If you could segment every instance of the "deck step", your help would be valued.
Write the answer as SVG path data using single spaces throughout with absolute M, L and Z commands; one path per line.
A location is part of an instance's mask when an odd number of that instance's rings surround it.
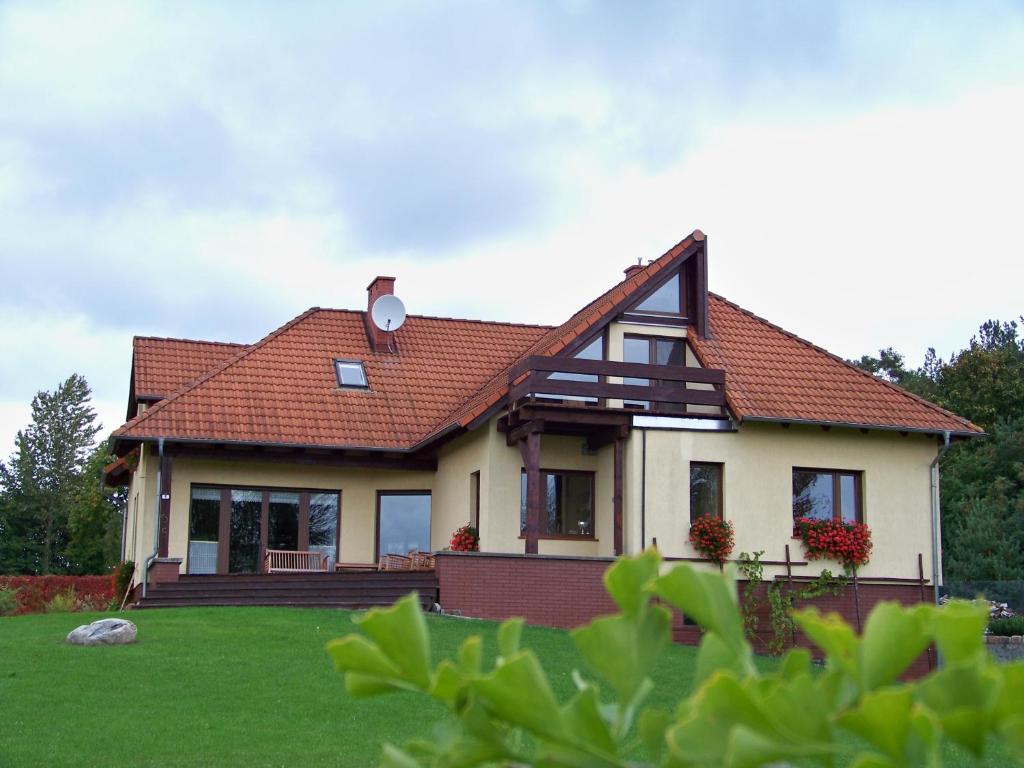
M 438 590 L 436 575 L 431 572 L 396 573 L 392 572 L 359 572 L 340 574 L 266 574 L 183 576 L 175 583 L 157 585 L 149 589 L 147 596 L 136 605 L 140 608 L 247 605 L 323 607 L 345 609 L 358 609 L 391 604 L 415 590 L 426 608 L 437 600 Z

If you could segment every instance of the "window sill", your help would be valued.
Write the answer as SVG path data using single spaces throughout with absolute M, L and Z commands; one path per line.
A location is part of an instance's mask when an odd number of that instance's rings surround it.
M 536 537 L 540 540 L 558 540 L 577 541 L 596 542 L 600 540 L 593 536 L 589 536 L 565 534 L 540 534 Z M 527 538 L 525 534 L 520 534 L 519 539 L 524 540 Z

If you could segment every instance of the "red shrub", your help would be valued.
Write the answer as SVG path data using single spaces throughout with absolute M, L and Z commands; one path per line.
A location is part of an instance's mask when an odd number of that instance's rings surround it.
M 97 608 L 105 608 L 114 597 L 114 584 L 110 575 L 86 576 L 48 575 L 50 576 L 0 576 L 0 587 L 15 590 L 15 595 L 18 605 L 15 615 L 42 612 L 47 604 L 56 596 L 71 590 L 79 603 L 87 603 Z

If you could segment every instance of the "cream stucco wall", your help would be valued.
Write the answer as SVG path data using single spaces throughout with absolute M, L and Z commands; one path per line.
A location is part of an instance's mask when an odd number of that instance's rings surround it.
M 613 551 L 612 508 L 612 448 L 608 446 L 600 450 L 596 456 L 583 453 L 584 440 L 579 437 L 543 435 L 541 439 L 541 469 L 579 470 L 595 472 L 595 540 L 541 539 L 538 546 L 540 554 L 554 554 L 586 556 L 610 556 Z M 489 426 L 489 453 L 488 482 L 482 485 L 481 518 L 481 546 L 484 551 L 522 553 L 526 542 L 520 537 L 520 516 L 522 457 L 518 447 L 506 445 L 505 435 L 498 433 L 493 422 Z
M 481 508 L 485 507 L 486 489 L 490 480 L 488 457 L 490 429 L 482 428 L 462 436 L 442 449 L 438 458 L 438 470 L 434 479 L 434 493 L 432 501 L 432 539 L 435 549 L 443 549 L 448 547 L 451 535 L 456 529 L 468 523 L 471 515 L 471 473 L 480 471 L 480 494 Z M 481 528 L 488 518 L 481 509 L 480 522 Z M 493 429 L 493 423 L 486 426 Z
M 786 429 L 770 424 L 746 424 L 737 433 L 657 430 L 647 430 L 645 532 L 648 545 L 656 538 L 660 552 L 668 556 L 692 557 L 697 554 L 686 541 L 689 527 L 689 461 L 723 462 L 724 515 L 736 525 L 736 552 L 763 550 L 765 560 L 783 560 L 785 545 L 789 543 L 793 560 L 803 560 L 801 543 L 792 537 L 792 468 L 801 467 L 862 471 L 864 520 L 871 528 L 874 547 L 869 564 L 859 572 L 864 576 L 914 578 L 918 576 L 917 554 L 922 553 L 926 577 L 931 574 L 930 464 L 937 452 L 935 438 L 911 433 L 904 438 L 896 433 L 835 429 L 826 432 L 819 428 L 794 426 Z M 634 430 L 629 441 L 627 493 L 627 551 L 640 549 L 640 492 L 642 432 Z M 820 560 L 794 572 L 815 575 L 824 567 L 839 574 L 841 565 Z M 770 576 L 784 569 L 766 569 Z
M 156 499 L 156 472 L 158 462 L 152 457 L 148 446 L 142 446 L 137 469 L 132 473 L 129 485 L 128 510 L 126 522 L 124 559 L 134 561 L 137 565 L 135 582 L 138 582 L 143 561 L 153 553 L 155 541 L 154 534 Z
M 697 556 L 686 541 L 689 524 L 689 461 L 721 462 L 724 466 L 724 511 L 736 528 L 736 552 L 765 550 L 764 560 L 782 560 L 788 543 L 794 560 L 804 559 L 799 541 L 791 538 L 793 466 L 862 471 L 865 521 L 871 526 L 875 550 L 862 576 L 917 578 L 917 553 L 923 554 L 925 573 L 930 574 L 930 463 L 938 451 L 934 437 L 853 430 L 745 424 L 736 432 L 634 429 L 626 443 L 624 483 L 624 544 L 627 552 L 636 552 L 655 539 L 665 556 Z M 428 490 L 432 492 L 431 548 L 446 549 L 451 532 L 469 519 L 471 504 L 470 473 L 480 471 L 480 531 L 483 551 L 522 553 L 525 546 L 519 532 L 521 455 L 517 447 L 507 445 L 494 420 L 442 448 L 437 472 L 330 468 L 324 466 L 174 459 L 169 555 L 186 558 L 190 488 L 192 483 L 333 490 L 341 492 L 341 560 L 373 562 L 377 492 L 381 490 Z M 613 552 L 612 492 L 613 448 L 607 445 L 595 455 L 584 454 L 582 438 L 544 434 L 541 439 L 542 468 L 595 471 L 595 540 L 540 540 L 539 553 L 609 557 Z M 156 498 L 157 459 L 146 448 L 130 484 L 126 556 L 140 564 L 153 550 Z M 818 562 L 794 571 L 814 576 L 824 567 L 840 572 L 836 563 Z M 642 457 L 646 431 L 646 472 Z M 767 568 L 769 577 L 783 569 Z

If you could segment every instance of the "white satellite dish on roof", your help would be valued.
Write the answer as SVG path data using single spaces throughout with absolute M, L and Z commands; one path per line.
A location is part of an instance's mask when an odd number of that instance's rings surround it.
M 405 322 L 406 312 L 403 302 L 396 296 L 387 293 L 376 299 L 371 308 L 371 318 L 376 327 L 384 331 L 395 331 Z

